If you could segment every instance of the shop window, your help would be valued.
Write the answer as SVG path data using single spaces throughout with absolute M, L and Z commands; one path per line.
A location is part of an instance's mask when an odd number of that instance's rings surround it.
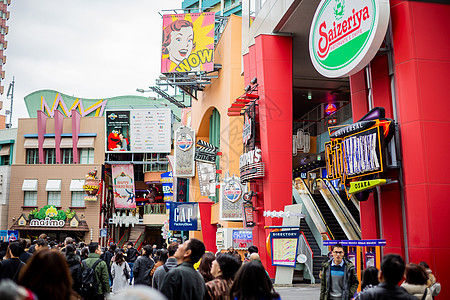
M 167 155 L 170 155 L 167 153 L 146 153 L 144 157 L 144 161 L 149 162 L 153 162 L 150 164 L 145 164 L 144 167 L 144 172 L 167 172 L 168 170 L 168 160 Z
M 71 206 L 74 207 L 85 207 L 85 202 L 84 197 L 85 193 L 80 191 L 73 191 L 72 193 L 72 197 Z
M 48 205 L 53 205 L 56 207 L 60 207 L 61 197 L 61 192 L 57 191 L 49 191 L 48 194 Z
M 56 153 L 55 149 L 46 149 L 45 154 L 45 163 L 48 164 L 56 164 Z
M 24 206 L 28 206 L 32 207 L 37 206 L 37 191 L 24 191 Z
M 38 149 L 26 149 L 26 164 L 38 164 L 39 162 L 39 156 Z
M 3 155 L 5 156 L 1 156 L 0 163 L 2 165 L 10 165 L 10 156 L 8 155 Z
M 80 151 L 80 164 L 94 164 L 94 149 L 88 148 L 82 148 Z
M 71 149 L 63 149 L 62 152 L 62 163 L 65 164 L 73 164 L 73 150 Z

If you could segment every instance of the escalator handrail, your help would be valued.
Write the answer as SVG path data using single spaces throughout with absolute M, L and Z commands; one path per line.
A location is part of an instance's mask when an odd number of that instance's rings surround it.
M 315 208 L 315 212 L 320 218 L 324 226 L 327 230 L 327 231 L 331 236 L 333 240 L 334 238 L 334 236 L 331 231 L 320 210 L 314 200 L 308 187 L 302 178 L 295 178 L 294 181 L 294 187 L 295 185 L 295 179 L 300 179 L 300 180 L 305 188 L 306 186 L 306 190 L 311 203 L 312 203 L 314 208 Z
M 322 178 L 318 178 L 317 181 L 322 181 L 327 189 L 329 190 L 331 195 L 337 204 L 339 208 L 343 214 L 345 216 L 346 220 L 353 230 L 358 237 L 361 238 L 361 230 L 359 226 L 356 222 L 353 217 L 350 213 L 348 209 L 342 201 L 342 199 L 339 195 L 334 187 L 328 180 L 329 179 Z

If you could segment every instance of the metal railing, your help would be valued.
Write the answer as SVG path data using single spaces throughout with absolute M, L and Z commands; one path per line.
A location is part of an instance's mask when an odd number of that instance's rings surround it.
M 306 262 L 304 263 L 307 270 L 310 276 L 311 282 L 311 284 L 315 284 L 315 278 L 313 272 L 313 253 L 311 248 L 303 232 L 301 230 L 300 234 L 299 245 L 299 253 L 305 255 L 306 257 Z
M 150 203 L 152 204 L 145 205 L 144 208 L 144 214 L 166 214 L 166 204 L 164 203 Z
M 120 239 L 117 244 L 117 248 L 122 248 L 124 244 L 128 241 L 130 233 L 130 227 L 126 229 L 124 233 Z
M 145 238 L 145 231 L 143 231 L 140 235 L 139 237 L 134 244 L 134 248 L 136 248 L 139 252 L 141 248 Z

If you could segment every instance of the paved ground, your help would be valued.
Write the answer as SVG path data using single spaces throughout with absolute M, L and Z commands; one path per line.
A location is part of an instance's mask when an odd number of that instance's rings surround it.
M 319 299 L 320 291 L 320 285 L 305 285 L 283 286 L 275 286 L 275 290 L 280 294 L 282 300 L 312 300 Z

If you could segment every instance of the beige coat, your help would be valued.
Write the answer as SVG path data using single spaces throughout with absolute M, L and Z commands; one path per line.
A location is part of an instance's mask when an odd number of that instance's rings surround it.
M 427 290 L 427 295 L 425 299 L 426 300 L 433 300 L 430 289 L 429 288 L 428 289 L 426 284 L 422 285 L 415 285 L 404 282 L 401 286 L 402 287 L 406 289 L 408 293 L 416 297 L 417 299 L 421 300 L 425 291 L 426 288 Z

